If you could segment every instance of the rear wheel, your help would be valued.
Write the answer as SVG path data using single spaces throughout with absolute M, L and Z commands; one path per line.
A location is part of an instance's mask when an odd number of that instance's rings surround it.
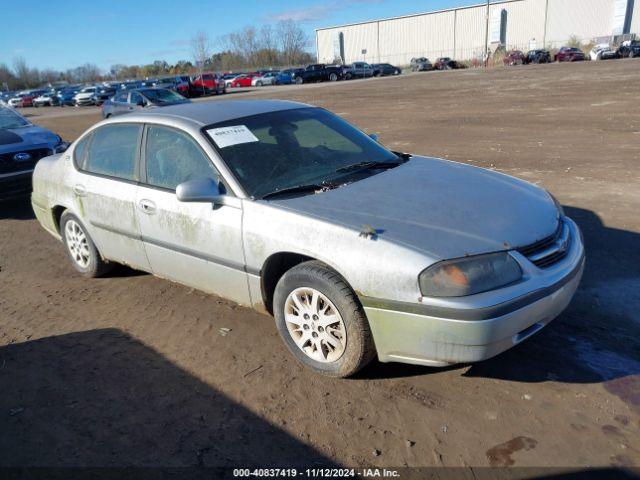
M 83 225 L 77 217 L 66 210 L 62 215 L 60 223 L 60 229 L 65 247 L 68 255 L 75 269 L 83 275 L 87 277 L 98 277 L 108 272 L 112 268 L 112 264 L 104 261 L 98 251 Z
M 375 354 L 373 339 L 365 314 L 354 292 L 340 275 L 321 262 L 309 261 L 298 265 L 284 274 L 277 284 L 274 294 L 274 314 L 278 330 L 285 344 L 298 361 L 317 372 L 333 377 L 346 377 L 354 374 L 370 362 Z
M 336 73 L 331 73 L 329 76 L 329 81 L 330 81 L 334 82 L 338 80 L 338 77 Z
M 296 77 L 295 83 L 299 85 L 303 84 L 304 82 L 302 77 Z

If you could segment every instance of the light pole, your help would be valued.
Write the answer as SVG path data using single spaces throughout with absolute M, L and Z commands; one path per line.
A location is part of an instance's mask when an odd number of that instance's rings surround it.
M 484 58 L 484 63 L 485 69 L 488 65 L 489 53 L 488 41 L 489 33 L 489 14 L 490 0 L 487 0 L 486 6 L 485 25 Z

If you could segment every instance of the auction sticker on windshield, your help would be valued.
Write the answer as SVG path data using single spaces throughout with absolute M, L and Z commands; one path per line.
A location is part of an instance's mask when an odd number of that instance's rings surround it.
M 244 125 L 238 125 L 234 126 L 208 129 L 207 132 L 219 148 L 223 148 L 239 144 L 255 142 L 260 140 Z

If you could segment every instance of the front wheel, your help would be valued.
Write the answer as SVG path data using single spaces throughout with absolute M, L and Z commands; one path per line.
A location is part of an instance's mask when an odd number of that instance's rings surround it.
M 60 228 L 64 244 L 68 255 L 75 269 L 83 275 L 87 277 L 98 277 L 108 272 L 112 268 L 112 264 L 104 261 L 100 255 L 95 245 L 86 231 L 84 226 L 76 216 L 66 211 L 62 215 L 60 223 Z
M 338 77 L 336 73 L 331 73 L 329 76 L 329 81 L 334 82 L 338 80 Z
M 301 85 L 302 85 L 304 81 L 303 81 L 302 77 L 297 77 L 295 81 L 296 84 Z
M 284 274 L 277 284 L 274 295 L 274 314 L 277 328 L 284 342 L 290 351 L 299 362 L 317 372 L 334 377 L 347 377 L 354 374 L 369 363 L 376 354 L 372 335 L 364 312 L 354 292 L 342 277 L 323 263 L 316 261 L 309 261 L 298 265 Z

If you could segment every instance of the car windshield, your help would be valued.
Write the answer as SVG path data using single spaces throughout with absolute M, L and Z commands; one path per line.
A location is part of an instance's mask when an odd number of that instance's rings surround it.
M 140 92 L 148 99 L 154 103 L 165 105 L 169 104 L 182 103 L 186 101 L 186 99 L 177 93 L 170 90 L 162 89 L 150 89 Z
M 29 125 L 27 121 L 19 115 L 11 110 L 7 108 L 0 108 L 0 129 L 8 129 L 17 128 Z
M 323 109 L 310 107 L 273 112 L 250 116 L 211 125 L 204 129 L 223 159 L 250 196 L 260 198 L 278 191 L 311 184 L 344 183 L 346 179 L 365 171 L 366 167 L 381 163 L 398 164 L 399 157 L 339 117 Z

